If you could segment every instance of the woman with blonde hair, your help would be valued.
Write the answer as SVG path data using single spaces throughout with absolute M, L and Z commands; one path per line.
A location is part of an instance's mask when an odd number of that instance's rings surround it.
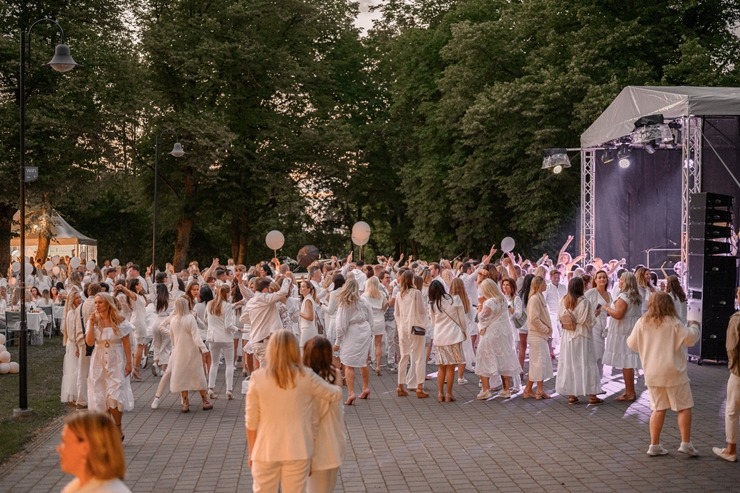
M 126 470 L 126 466 L 123 448 L 116 425 L 109 415 L 95 412 L 74 413 L 67 417 L 61 433 L 61 443 L 55 448 L 59 456 L 61 470 L 76 477 L 63 488 L 62 493 L 88 492 L 131 493 L 123 482 Z
M 462 347 L 463 340 L 467 339 L 467 321 L 460 297 L 445 293 L 444 285 L 435 279 L 429 287 L 429 302 L 431 321 L 435 328 L 436 363 L 438 367 L 438 402 L 451 402 L 456 400 L 452 392 L 455 376 L 455 366 L 465 366 L 465 360 Z
M 299 293 L 302 299 L 299 324 L 300 332 L 300 340 L 299 345 L 302 350 L 307 342 L 318 335 L 318 331 L 316 321 L 318 317 L 317 308 L 319 304 L 316 294 L 315 286 L 308 280 L 301 281 Z
M 382 341 L 385 335 L 385 312 L 388 307 L 388 299 L 386 294 L 381 290 L 381 286 L 378 277 L 374 276 L 369 278 L 365 284 L 365 291 L 362 297 L 372 310 L 371 333 L 374 340 L 374 345 L 375 353 L 372 359 L 372 365 L 377 375 L 381 376 L 382 350 Z
M 480 285 L 479 292 L 484 301 L 478 308 L 479 332 L 480 338 L 477 353 L 476 374 L 480 376 L 482 384 L 481 391 L 476 398 L 480 400 L 487 400 L 492 396 L 490 389 L 490 379 L 495 376 L 501 376 L 503 387 L 496 397 L 507 399 L 511 397 L 511 378 L 521 371 L 514 348 L 513 334 L 508 319 L 506 299 L 496 283 L 492 280 L 486 279 Z
M 603 363 L 618 369 L 622 369 L 625 383 L 625 392 L 615 400 L 625 402 L 632 402 L 636 399 L 635 384 L 635 370 L 642 367 L 639 354 L 628 347 L 627 340 L 641 314 L 642 298 L 640 294 L 635 276 L 629 272 L 624 272 L 619 279 L 619 295 L 612 305 L 608 305 L 602 308 L 611 318 L 608 325 Z
M 465 363 L 458 365 L 458 384 L 467 384 L 468 382 L 464 375 L 466 368 L 474 372 L 476 358 L 471 335 L 471 327 L 476 326 L 475 319 L 476 313 L 471 304 L 466 292 L 464 283 L 461 278 L 456 278 L 451 281 L 449 294 L 454 297 L 457 296 L 461 302 L 465 320 L 467 326 L 466 333 L 467 337 L 463 340 L 462 345 Z M 475 332 L 477 335 L 477 326 Z
M 61 330 L 63 337 L 63 344 L 65 347 L 65 353 L 63 367 L 63 375 L 61 389 L 61 402 L 75 405 L 77 397 L 77 381 L 79 369 L 79 350 L 75 339 L 74 330 L 76 319 L 75 314 L 75 310 L 82 302 L 80 294 L 76 287 L 72 287 L 67 295 L 67 300 L 64 309 L 64 316 Z
M 552 335 L 551 320 L 545 299 L 542 293 L 546 290 L 546 280 L 540 276 L 535 276 L 531 281 L 527 305 L 527 314 L 528 334 L 527 339 L 529 346 L 529 371 L 528 380 L 523 393 L 523 398 L 549 399 L 550 395 L 544 392 L 544 381 L 553 377 L 553 370 L 547 341 Z M 533 393 L 533 385 L 536 381 L 537 385 L 537 393 Z
M 225 367 L 226 395 L 228 400 L 233 400 L 234 352 L 233 338 L 237 331 L 235 325 L 235 316 L 233 306 L 229 302 L 230 288 L 228 284 L 224 284 L 216 289 L 216 297 L 206 305 L 207 340 L 211 353 L 211 366 L 208 381 L 208 398 L 216 398 L 215 387 L 220 359 L 223 354 Z
M 649 299 L 653 292 L 655 292 L 655 288 L 652 284 L 651 275 L 651 271 L 645 267 L 640 267 L 633 273 L 637 284 L 637 288 L 641 298 L 641 314 L 645 314 L 647 312 L 648 308 Z
M 667 409 L 670 408 L 678 413 L 678 425 L 681 437 L 681 443 L 678 451 L 694 457 L 699 454 L 691 442 L 691 422 L 692 408 L 694 404 L 687 371 L 687 349 L 696 343 L 700 336 L 698 323 L 693 322 L 686 326 L 678 318 L 671 296 L 663 292 L 656 292 L 651 295 L 647 313 L 637 321 L 626 342 L 629 348 L 639 353 L 644 366 L 645 382 L 649 390 L 651 414 L 650 421 L 650 444 L 647 454 L 652 456 L 665 455 L 669 452 L 661 444 L 660 437 Z
M 282 329 L 273 332 L 267 345 L 265 364 L 252 374 L 246 399 L 245 416 L 248 445 L 248 462 L 253 478 L 252 491 L 267 492 L 277 492 L 279 487 L 285 493 L 299 493 L 305 490 L 315 449 L 315 424 L 320 420 L 316 412 L 325 400 L 329 406 L 340 401 L 342 392 L 340 387 L 326 381 L 302 364 L 297 338 L 289 331 Z
M 598 270 L 594 276 L 594 287 L 586 291 L 584 295 L 586 299 L 590 302 L 595 314 L 595 323 L 591 333 L 591 337 L 600 377 L 603 376 L 603 358 L 605 347 L 605 340 L 607 332 L 607 326 L 608 318 L 604 307 L 608 306 L 612 304 L 612 297 L 608 289 L 609 277 L 605 270 Z
M 414 378 L 417 385 L 416 392 L 418 398 L 426 398 L 429 394 L 424 391 L 423 385 L 425 377 L 425 365 L 424 354 L 426 329 L 430 324 L 426 307 L 423 301 L 422 293 L 414 284 L 414 272 L 406 269 L 401 276 L 399 293 L 396 299 L 394 307 L 394 316 L 396 320 L 399 344 L 400 359 L 398 365 L 397 393 L 399 397 L 407 396 L 409 392 L 405 389 L 409 364 L 414 367 Z
M 132 356 L 130 338 L 133 327 L 118 311 L 115 298 L 106 293 L 99 293 L 94 297 L 95 310 L 89 318 L 85 339 L 86 345 L 95 347 L 91 358 L 88 379 L 88 410 L 100 412 L 106 412 L 111 415 L 120 432 L 123 411 L 133 411 L 134 399 L 129 378 L 132 371 Z
M 673 275 L 667 277 L 666 282 L 666 291 L 672 298 L 678 317 L 683 323 L 687 323 L 687 297 L 681 285 L 677 276 Z
M 341 364 L 345 367 L 345 375 L 348 391 L 346 405 L 352 405 L 356 397 L 354 393 L 355 369 L 360 368 L 362 380 L 362 391 L 358 398 L 367 399 L 370 394 L 369 381 L 369 370 L 367 364 L 368 356 L 371 346 L 371 323 L 373 319 L 371 307 L 360 296 L 357 281 L 351 276 L 345 284 L 339 294 L 335 325 L 336 323 L 336 340 L 334 344 L 334 350 L 339 351 Z

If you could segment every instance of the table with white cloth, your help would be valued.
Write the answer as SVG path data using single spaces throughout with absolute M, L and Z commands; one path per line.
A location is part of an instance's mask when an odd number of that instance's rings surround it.
M 63 305 L 58 305 L 54 304 L 52 312 L 53 312 L 53 317 L 55 320 L 59 320 L 61 321 L 64 317 L 64 312 L 65 306 Z
M 43 345 L 43 340 L 44 334 L 43 329 L 50 321 L 48 316 L 43 311 L 35 312 L 27 311 L 27 329 L 29 333 L 29 345 Z M 0 312 L 0 316 L 2 320 L 6 320 L 5 312 Z

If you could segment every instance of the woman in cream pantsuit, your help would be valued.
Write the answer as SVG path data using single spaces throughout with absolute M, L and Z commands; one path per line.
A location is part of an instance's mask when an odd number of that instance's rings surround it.
M 282 329 L 272 333 L 267 346 L 265 365 L 252 374 L 246 400 L 245 420 L 248 445 L 248 464 L 252 472 L 253 482 L 252 488 L 255 493 L 276 492 L 280 489 L 284 493 L 303 493 L 309 477 L 311 459 L 314 455 L 315 439 L 314 432 L 317 419 L 316 410 L 323 400 L 330 405 L 337 405 L 342 396 L 342 388 L 327 382 L 302 364 L 297 338 L 289 331 Z
M 544 392 L 544 381 L 553 377 L 553 370 L 547 342 L 552 334 L 551 320 L 543 294 L 546 288 L 544 277 L 536 276 L 532 279 L 527 307 L 529 352 L 530 356 L 529 377 L 522 398 L 550 399 L 549 395 Z M 533 393 L 533 385 L 536 381 L 537 385 L 537 394 Z
M 220 358 L 223 353 L 224 359 L 226 391 L 227 400 L 233 400 L 234 352 L 233 338 L 238 329 L 234 326 L 235 316 L 233 306 L 228 300 L 230 293 L 230 288 L 227 284 L 223 284 L 217 290 L 215 299 L 208 303 L 206 310 L 207 334 L 207 340 L 212 356 L 212 361 L 208 381 L 208 397 L 216 398 L 215 388 Z
M 394 310 L 399 340 L 400 358 L 398 366 L 398 383 L 397 392 L 398 396 L 407 396 L 408 392 L 404 386 L 406 379 L 409 364 L 414 366 L 417 386 L 416 393 L 418 398 L 426 398 L 429 394 L 424 391 L 423 386 L 425 375 L 425 364 L 424 357 L 425 335 L 412 335 L 412 326 L 429 327 L 430 323 L 427 310 L 422 297 L 421 291 L 414 287 L 414 271 L 408 270 L 402 274 L 400 285 L 400 292 L 396 300 Z

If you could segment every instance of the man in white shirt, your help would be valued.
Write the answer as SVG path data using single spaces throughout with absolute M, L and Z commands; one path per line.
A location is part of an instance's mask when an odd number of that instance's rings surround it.
M 104 281 L 109 287 L 108 293 L 113 293 L 115 287 L 116 269 L 111 267 L 110 267 L 105 270 L 105 277 Z
M 342 275 L 347 279 L 349 275 L 353 275 L 357 282 L 360 293 L 364 292 L 365 283 L 367 280 L 367 276 L 361 267 L 364 267 L 364 262 L 360 260 L 356 263 L 352 261 L 353 253 L 351 252 L 348 256 L 346 261 L 341 270 Z
M 471 307 L 477 307 L 478 294 L 476 280 L 478 271 L 482 263 L 475 267 L 472 262 L 465 262 L 463 265 L 462 274 L 459 276 L 465 287 L 465 291 Z
M 567 292 L 567 286 L 560 283 L 561 277 L 561 273 L 555 266 L 550 272 L 550 283 L 548 283 L 544 295 L 553 328 L 553 333 L 550 345 L 551 355 L 554 355 L 555 350 L 559 350 L 560 340 L 560 327 L 558 313 L 560 302 Z
M 437 280 L 442 284 L 444 288 L 446 293 L 449 292 L 449 288 L 446 282 L 442 279 L 441 274 L 442 269 L 439 263 L 434 262 L 434 263 L 429 264 L 430 273 L 433 277 L 432 281 Z
M 127 280 L 135 278 L 139 278 L 139 282 L 145 292 L 149 293 L 149 285 L 148 281 L 143 278 L 140 274 L 140 267 L 136 264 L 132 264 L 129 268 L 127 272 Z
M 246 306 L 252 326 L 250 337 L 252 344 L 254 355 L 258 360 L 260 367 L 264 365 L 267 344 L 272 333 L 283 328 L 277 306 L 277 302 L 285 302 L 287 298 L 291 284 L 289 279 L 284 279 L 280 290 L 274 294 L 269 292 L 271 282 L 270 278 L 261 278 L 256 281 L 254 296 L 247 302 Z

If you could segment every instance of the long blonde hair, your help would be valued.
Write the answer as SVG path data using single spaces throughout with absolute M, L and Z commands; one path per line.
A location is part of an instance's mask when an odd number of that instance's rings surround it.
M 535 275 L 531 282 L 530 286 L 529 299 L 530 299 L 536 294 L 540 293 L 544 285 L 546 285 L 545 279 L 541 276 Z
M 213 315 L 218 316 L 222 315 L 222 308 L 224 303 L 228 301 L 228 299 L 230 292 L 230 287 L 226 284 L 222 284 L 217 290 L 215 299 L 209 302 L 207 307 L 208 313 Z
M 624 281 L 625 288 L 622 292 L 626 294 L 630 302 L 636 305 L 640 305 L 642 302 L 642 298 L 639 291 L 637 281 L 635 275 L 629 272 L 624 272 L 620 278 Z
M 126 465 L 119 431 L 110 415 L 96 412 L 83 412 L 69 415 L 65 420 L 65 425 L 79 440 L 88 442 L 89 450 L 85 466 L 88 473 L 92 478 L 103 480 L 117 479 L 124 480 Z
M 678 318 L 673 300 L 670 294 L 661 291 L 657 291 L 651 295 L 648 301 L 648 309 L 643 318 L 647 321 L 653 323 L 658 326 L 667 318 Z
M 338 296 L 338 304 L 341 306 L 349 306 L 354 304 L 358 302 L 360 298 L 359 291 L 359 287 L 354 277 L 350 277 L 344 285 L 341 290 Z
M 451 283 L 449 293 L 451 295 L 457 295 L 460 299 L 463 305 L 464 310 L 465 314 L 469 312 L 471 307 L 465 288 L 463 281 L 459 278 L 454 278 Z
M 369 278 L 366 282 L 365 287 L 365 293 L 368 297 L 373 298 L 382 298 L 382 294 L 380 290 L 380 283 L 378 277 L 374 276 Z
M 297 375 L 303 375 L 304 368 L 301 362 L 298 340 L 292 332 L 284 329 L 280 329 L 271 334 L 266 351 L 266 359 L 264 367 L 267 374 L 275 380 L 279 388 L 284 389 L 290 389 L 295 388 L 295 380 Z
M 493 298 L 500 299 L 504 298 L 504 296 L 497 284 L 493 280 L 489 279 L 485 279 L 479 287 L 480 292 L 485 299 L 489 299 Z
M 122 316 L 118 308 L 117 300 L 107 293 L 100 292 L 94 296 L 99 297 L 108 305 L 109 311 L 109 317 L 112 329 L 115 335 L 120 336 L 121 333 L 118 325 L 126 319 Z M 101 324 L 102 320 L 99 314 L 95 312 L 95 320 L 97 325 L 102 328 Z

